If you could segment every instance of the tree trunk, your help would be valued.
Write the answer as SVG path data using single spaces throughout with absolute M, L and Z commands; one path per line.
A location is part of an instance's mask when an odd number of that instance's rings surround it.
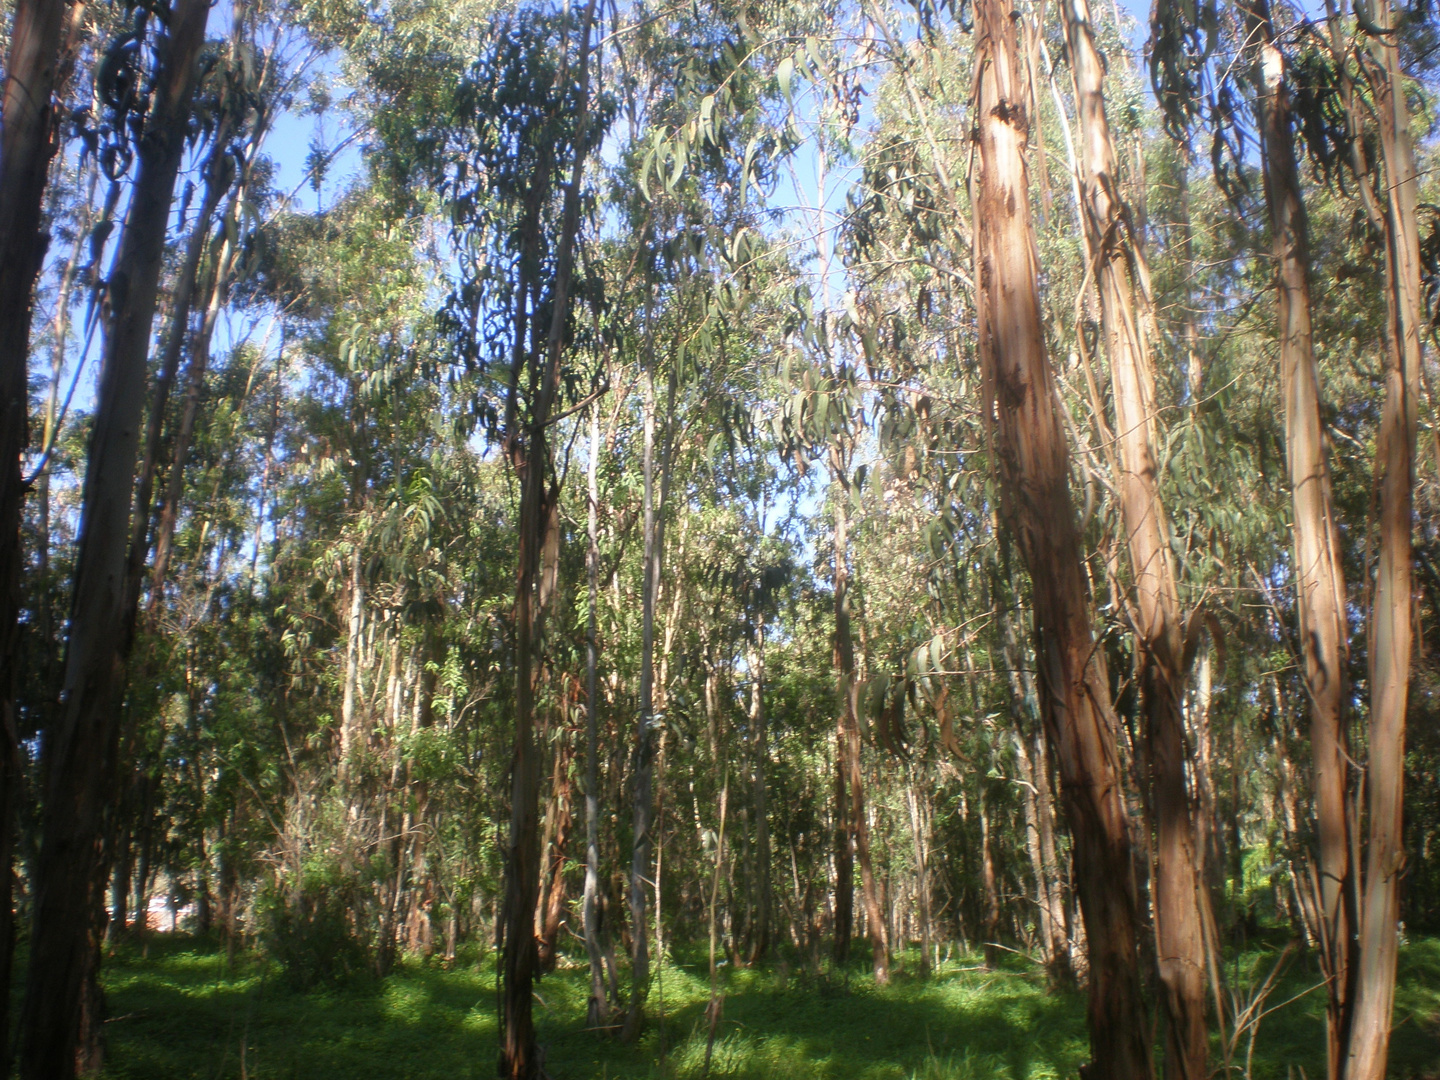
M 161 46 L 155 102 L 140 140 L 134 194 L 108 290 L 112 307 L 84 489 L 62 709 L 44 747 L 42 848 L 36 866 L 35 918 L 24 1014 L 21 1073 L 25 1080 L 64 1080 L 75 1075 L 82 1036 L 80 1022 L 82 989 L 94 976 L 94 921 L 103 869 L 100 859 L 104 815 L 112 797 L 124 655 L 124 576 L 140 425 L 144 408 L 147 353 L 174 185 L 183 155 L 196 67 L 210 7 L 202 0 L 178 0 Z
M 649 958 L 645 892 L 652 869 L 650 865 L 654 745 L 653 722 L 655 605 L 659 588 L 659 567 L 654 490 L 655 393 L 653 364 L 645 376 L 643 464 L 642 648 L 640 682 L 640 705 L 633 765 L 633 843 L 629 895 L 631 919 L 632 990 L 624 1030 L 624 1039 L 634 1038 L 643 1019 L 644 1000 L 648 990 Z
M 770 871 L 771 853 L 767 801 L 768 727 L 764 701 L 765 657 L 765 624 L 761 615 L 754 628 L 755 640 L 747 656 L 752 681 L 749 716 L 754 754 L 752 783 L 755 824 L 755 917 L 751 927 L 752 936 L 749 963 L 755 964 L 761 961 L 769 949 L 773 901 Z
M 1321 412 L 1321 394 L 1312 336 L 1308 222 L 1301 193 L 1293 135 L 1292 104 L 1267 0 L 1253 0 L 1245 6 L 1250 36 L 1260 44 L 1256 105 L 1276 273 L 1277 322 L 1288 470 L 1292 496 L 1294 563 L 1299 638 L 1308 693 L 1318 855 L 1317 932 L 1321 939 L 1320 958 L 1327 981 L 1327 1062 L 1331 1080 L 1340 1080 L 1350 1024 L 1352 955 L 1356 927 L 1345 738 L 1342 720 L 1348 647 L 1344 581 Z
M 67 5 L 59 0 L 17 0 L 13 16 L 3 104 L 3 133 L 0 137 L 0 987 L 11 986 L 15 932 L 12 896 L 15 841 L 20 785 L 24 774 L 16 702 L 20 669 L 22 547 L 21 528 L 24 493 L 22 458 L 28 443 L 28 359 L 34 288 L 48 244 L 41 213 L 49 163 L 57 146 L 51 136 L 54 90 L 61 61 L 60 49 Z M 9 995 L 0 1001 L 0 1074 L 9 1071 Z
M 579 115 L 572 173 L 564 195 L 561 232 L 558 242 L 551 325 L 531 383 L 532 403 L 524 446 L 513 459 L 522 468 L 515 612 L 515 729 L 511 776 L 511 822 L 504 854 L 503 954 L 502 959 L 500 1074 L 512 1080 L 534 1080 L 540 1070 L 533 1018 L 533 984 L 537 974 L 537 951 L 533 923 L 539 888 L 538 803 L 539 773 L 534 730 L 534 674 L 541 629 L 539 594 L 542 555 L 549 512 L 549 455 L 546 432 L 560 383 L 560 363 L 568 314 L 588 118 L 590 36 L 597 0 L 589 0 L 583 16 L 579 47 Z M 506 416 L 514 416 L 514 387 Z
M 915 881 L 917 913 L 922 952 L 920 970 L 921 976 L 928 976 L 932 971 L 933 919 L 931 887 L 929 874 L 930 830 L 931 813 L 926 800 L 921 794 L 918 771 L 912 762 L 910 769 L 910 782 L 907 788 L 907 806 L 910 818 L 916 870 Z
M 600 861 L 598 831 L 599 809 L 597 720 L 598 714 L 598 605 L 599 583 L 598 500 L 599 405 L 591 405 L 589 420 L 589 451 L 587 461 L 587 546 L 586 565 L 588 589 L 586 652 L 586 864 L 582 916 L 584 938 L 589 964 L 591 989 L 587 1012 L 587 1026 L 596 1030 L 609 1023 L 610 1003 L 605 988 L 603 956 L 600 948 L 597 905 L 599 886 Z
M 566 900 L 565 854 L 574 818 L 571 800 L 574 745 L 570 731 L 561 731 L 561 742 L 556 751 L 552 787 L 552 802 L 554 817 L 554 829 L 550 855 L 549 880 L 540 930 L 539 949 L 540 968 L 544 973 L 553 970 L 557 955 L 557 943 Z
M 848 541 L 848 511 L 850 488 L 843 451 L 833 444 L 830 453 L 831 476 L 839 484 L 839 495 L 832 504 L 834 516 L 834 563 L 835 659 L 838 703 L 836 804 L 837 824 L 836 939 L 837 961 L 847 956 L 853 927 L 853 860 L 859 860 L 867 930 L 872 946 L 872 968 L 878 984 L 888 983 L 888 938 L 870 855 L 869 832 L 865 808 L 855 658 L 849 592 Z
M 1023 556 L 1031 577 L 1041 712 L 1057 757 L 1075 848 L 1075 866 L 1090 953 L 1089 1021 L 1093 1080 L 1144 1080 L 1152 1074 L 1137 952 L 1137 903 L 1108 680 L 1090 625 L 1091 613 L 1079 553 L 1083 550 L 1068 486 L 1068 457 L 1043 338 L 1025 156 L 1028 127 L 1015 28 L 1006 4 L 983 0 L 976 7 L 977 166 L 973 174 L 979 348 L 986 394 L 985 418 L 998 477 L 1002 515 Z
M 1371 81 L 1385 171 L 1385 210 L 1387 327 L 1384 378 L 1386 392 L 1378 435 L 1376 473 L 1380 489 L 1379 556 L 1370 615 L 1370 691 L 1369 754 L 1366 782 L 1368 829 L 1353 1018 L 1345 1080 L 1383 1080 L 1387 1066 L 1398 948 L 1399 882 L 1405 859 L 1402 828 L 1405 725 L 1412 654 L 1412 539 L 1413 483 L 1424 315 L 1417 215 L 1418 178 L 1409 131 L 1409 113 L 1398 48 L 1399 18 L 1389 0 L 1377 0 L 1372 9 L 1378 29 L 1370 45 L 1384 69 Z
M 1140 652 L 1140 706 L 1146 723 L 1157 847 L 1154 912 L 1159 974 L 1166 1017 L 1166 1075 L 1172 1080 L 1203 1080 L 1207 1075 L 1208 1040 L 1205 1018 L 1205 953 L 1193 811 L 1187 786 L 1182 619 L 1153 442 L 1156 410 L 1153 369 L 1136 299 L 1137 285 L 1143 295 L 1143 248 L 1120 192 L 1116 158 L 1103 97 L 1104 69 L 1094 38 L 1088 0 L 1065 0 L 1061 4 L 1081 126 L 1082 187 L 1089 255 L 1101 302 L 1102 325 L 1111 372 L 1119 466 L 1119 498 L 1134 581 L 1137 646 Z
M 982 942 L 985 968 L 995 968 L 998 964 L 1000 951 L 997 940 L 1000 915 L 1000 907 L 994 855 L 994 846 L 991 838 L 990 817 L 983 791 L 977 800 L 981 833 L 981 877 L 983 901 Z

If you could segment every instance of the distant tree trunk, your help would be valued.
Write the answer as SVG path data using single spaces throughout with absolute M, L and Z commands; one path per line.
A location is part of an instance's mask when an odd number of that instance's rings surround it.
M 632 974 L 631 995 L 623 1035 L 628 1040 L 635 1037 L 643 1020 L 644 1000 L 648 991 L 649 954 L 646 918 L 646 889 L 651 873 L 651 818 L 653 807 L 653 764 L 656 746 L 653 729 L 654 686 L 654 633 L 655 609 L 659 585 L 659 554 L 656 533 L 654 445 L 655 425 L 655 392 L 653 363 L 645 376 L 643 463 L 642 648 L 640 679 L 640 704 L 633 764 L 633 844 L 629 891 Z
M 42 845 L 35 872 L 35 917 L 24 1011 L 21 1075 L 26 1080 L 64 1080 L 75 1075 L 82 1041 L 81 1002 L 84 987 L 94 980 L 96 917 L 103 880 L 102 837 L 105 812 L 112 800 L 124 650 L 115 649 L 124 632 L 124 574 L 140 425 L 144 408 L 147 354 L 173 191 L 183 153 L 199 54 L 209 10 L 206 0 L 177 0 L 161 48 L 155 101 L 140 139 L 134 193 L 109 286 L 111 312 L 84 488 L 62 709 L 44 744 Z
M 561 733 L 561 741 L 556 750 L 552 787 L 552 802 L 554 817 L 553 837 L 550 852 L 549 878 L 540 930 L 539 949 L 540 970 L 548 972 L 554 969 L 557 956 L 557 943 L 566 900 L 566 851 L 574 819 L 571 795 L 573 787 L 572 768 L 575 747 L 570 732 L 564 729 Z
M 992 968 L 998 965 L 1000 951 L 997 940 L 1000 917 L 1000 907 L 989 812 L 987 808 L 987 800 L 982 792 L 978 800 L 979 819 L 981 832 L 981 877 L 983 900 L 982 942 L 985 967 Z
M 1089 1018 L 1092 1080 L 1146 1080 L 1152 1073 L 1137 951 L 1137 903 L 1108 679 L 1090 626 L 1091 612 L 1080 560 L 1082 547 L 1068 485 L 1068 457 L 1043 338 L 1025 156 L 1028 127 L 1015 29 L 1008 7 L 997 0 L 981 0 L 976 6 L 977 160 L 973 175 L 979 347 L 987 401 L 984 415 L 998 477 L 1002 515 L 1023 556 L 1031 578 L 1041 713 L 1056 753 L 1075 847 L 1075 868 L 1090 950 Z
M 1404 32 L 1390 0 L 1377 0 L 1372 9 L 1377 30 L 1369 43 L 1383 70 L 1370 79 L 1384 165 L 1387 321 L 1384 378 L 1386 392 L 1377 439 L 1376 475 L 1380 489 L 1379 556 L 1370 615 L 1370 690 L 1369 753 L 1366 781 L 1368 830 L 1359 937 L 1360 943 L 1349 1057 L 1344 1080 L 1381 1080 L 1386 1075 L 1398 952 L 1399 879 L 1405 861 L 1402 827 L 1405 725 L 1413 642 L 1413 565 L 1412 542 L 1413 488 L 1424 317 L 1417 212 L 1418 183 L 1397 34 Z
M 342 697 L 338 775 L 342 788 L 350 781 L 358 725 L 357 712 L 359 696 L 359 679 L 365 606 L 365 585 L 362 570 L 363 563 L 359 537 L 353 541 L 348 574 L 349 578 L 347 589 L 349 602 L 346 627 L 345 667 Z
M 1251 0 L 1245 5 L 1250 37 L 1259 45 L 1256 108 L 1276 270 L 1276 299 L 1287 460 L 1292 497 L 1294 560 L 1299 639 L 1308 693 L 1318 856 L 1317 932 L 1321 939 L 1320 958 L 1327 981 L 1327 1062 L 1331 1080 L 1341 1080 L 1352 1005 L 1351 969 L 1357 924 L 1351 846 L 1346 739 L 1342 719 L 1348 652 L 1345 588 L 1322 419 L 1319 374 L 1312 342 L 1309 235 L 1294 146 L 1292 104 L 1267 0 Z
M 1034 769 L 1024 733 L 1018 729 L 1012 735 L 1023 791 L 1023 804 L 1026 826 L 1026 850 L 1036 890 L 1035 898 L 1039 935 L 1047 972 L 1051 970 L 1056 962 L 1052 952 L 1056 939 L 1054 933 L 1049 878 L 1045 870 L 1040 841 L 1039 811 Z
M 1087 245 L 1100 298 L 1102 323 L 1111 372 L 1119 469 L 1119 498 L 1134 582 L 1137 645 L 1140 651 L 1140 696 L 1149 747 L 1153 811 L 1157 845 L 1154 904 L 1159 973 L 1166 1018 L 1166 1075 L 1172 1080 L 1205 1080 L 1209 1045 L 1205 1017 L 1205 949 L 1194 817 L 1186 779 L 1187 757 L 1184 717 L 1183 629 L 1176 578 L 1153 444 L 1156 419 L 1154 375 L 1136 294 L 1147 280 L 1142 242 L 1120 193 L 1116 156 L 1104 104 L 1104 65 L 1095 42 L 1088 0 L 1063 0 L 1061 6 L 1080 119 Z
M 584 939 L 589 963 L 591 988 L 587 1012 L 587 1026 L 595 1030 L 609 1023 L 610 1003 L 605 988 L 603 956 L 600 945 L 597 906 L 599 887 L 600 860 L 598 832 L 599 818 L 598 756 L 598 605 L 599 581 L 598 504 L 599 407 L 593 403 L 589 411 L 589 451 L 587 461 L 587 545 L 586 565 L 588 590 L 586 646 L 586 863 L 582 913 Z
M 752 782 L 756 845 L 755 855 L 756 913 L 751 929 L 752 937 L 749 959 L 750 964 L 759 963 L 769 950 L 773 901 L 770 872 L 771 852 L 767 800 L 768 724 L 765 709 L 765 624 L 762 616 L 757 619 L 754 630 L 755 639 L 748 652 L 748 663 L 751 675 L 750 722 L 754 757 Z
M 920 969 L 922 976 L 928 976 L 932 969 L 933 927 L 932 893 L 929 872 L 930 837 L 929 830 L 931 815 L 927 799 L 921 795 L 918 770 L 911 764 L 910 784 L 907 787 L 907 806 L 910 818 L 916 870 L 915 884 L 922 954 Z
M 515 644 L 515 730 L 511 777 L 511 821 L 504 854 L 505 876 L 502 935 L 500 1074 L 510 1080 L 535 1080 L 540 1071 L 533 1019 L 533 986 L 539 961 L 533 925 L 539 887 L 540 856 L 537 824 L 539 773 L 534 727 L 535 672 L 543 606 L 539 601 L 542 555 L 550 509 L 550 461 L 546 433 L 560 386 L 560 365 L 568 316 L 575 240 L 578 227 L 588 118 L 590 38 L 597 0 L 589 0 L 583 15 L 579 46 L 579 113 L 571 177 L 564 194 L 560 236 L 558 240 L 551 321 L 542 356 L 534 357 L 530 414 L 523 448 L 513 447 L 512 458 L 521 470 L 516 600 L 514 610 Z M 506 417 L 515 416 L 515 388 L 513 384 Z M 517 337 L 517 356 L 523 344 Z
M 838 844 L 837 859 L 836 907 L 837 951 L 843 941 L 847 956 L 850 933 L 842 934 L 842 909 L 848 927 L 853 909 L 853 860 L 859 859 L 867 934 L 871 939 L 873 972 L 878 983 L 884 985 L 889 979 L 889 945 L 884 914 L 872 865 L 861 762 L 861 740 L 856 662 L 851 619 L 848 556 L 848 513 L 850 486 L 844 452 L 832 443 L 830 454 L 831 473 L 841 490 L 832 505 L 834 517 L 834 565 L 835 655 L 839 717 L 837 736 L 837 815 L 843 830 L 843 845 Z
M 20 671 L 20 623 L 22 563 L 21 521 L 25 490 L 21 463 L 28 441 L 28 360 L 34 289 L 48 243 L 41 214 L 49 164 L 57 145 L 51 138 L 53 103 L 67 5 L 59 0 L 17 0 L 13 16 L 3 102 L 3 133 L 0 137 L 0 987 L 11 986 L 15 932 L 12 894 L 16 823 L 23 769 L 16 701 Z M 0 1001 L 0 1075 L 9 1071 L 9 994 Z

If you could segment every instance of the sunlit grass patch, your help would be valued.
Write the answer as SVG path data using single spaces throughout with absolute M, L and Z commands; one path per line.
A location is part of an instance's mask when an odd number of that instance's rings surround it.
M 223 954 L 182 938 L 153 941 L 147 955 L 128 945 L 107 961 L 105 977 L 112 1021 L 106 1025 L 109 1080 L 444 1080 L 494 1076 L 498 1036 L 493 956 L 450 966 L 407 959 L 388 977 L 306 992 L 293 991 L 276 966 L 250 953 L 228 968 Z M 707 1076 L 717 1080 L 1055 1080 L 1074 1077 L 1088 1052 L 1081 993 L 1048 993 L 1041 972 L 1017 958 L 996 970 L 983 970 L 978 957 L 961 957 L 921 979 L 908 964 L 889 987 L 876 987 L 862 959 L 844 971 L 814 970 L 797 961 L 758 968 L 720 967 L 717 987 L 725 999 Z M 538 984 L 534 1015 L 549 1074 L 560 1080 L 703 1080 L 708 1035 L 709 964 L 701 951 L 678 950 L 656 973 L 647 1004 L 648 1027 L 634 1045 L 584 1030 L 589 975 L 583 965 L 567 965 Z M 1414 941 L 1403 953 L 1391 1074 L 1403 1079 L 1440 1073 L 1440 939 Z M 1265 1020 L 1257 1042 L 1253 1078 L 1323 1074 L 1323 1000 L 1318 993 L 1298 997 Z M 1314 982 L 1313 962 L 1301 956 L 1276 990 L 1277 1005 Z M 1242 977 L 1267 962 L 1258 948 L 1226 968 Z

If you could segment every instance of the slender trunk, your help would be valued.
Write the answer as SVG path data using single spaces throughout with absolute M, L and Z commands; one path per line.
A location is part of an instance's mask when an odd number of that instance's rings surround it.
M 1412 544 L 1413 486 L 1424 315 L 1417 215 L 1418 179 L 1409 130 L 1409 113 L 1398 48 L 1399 18 L 1389 0 L 1378 0 L 1372 8 L 1379 31 L 1369 44 L 1384 69 L 1371 79 L 1385 171 L 1385 210 L 1387 326 L 1384 373 L 1385 397 L 1378 435 L 1376 473 L 1380 490 L 1379 555 L 1370 615 L 1370 688 L 1369 755 L 1366 779 L 1368 831 L 1359 935 L 1360 945 L 1346 1080 L 1381 1080 L 1386 1074 L 1398 951 L 1399 880 L 1405 861 L 1402 829 L 1405 725 L 1413 642 L 1413 567 Z
M 850 488 L 842 451 L 831 445 L 831 471 L 841 490 L 833 503 L 835 548 L 834 559 L 835 652 L 840 719 L 838 734 L 837 813 L 843 823 L 846 859 L 837 868 L 836 907 L 839 912 L 842 902 L 850 909 L 853 885 L 846 870 L 853 866 L 852 859 L 859 862 L 866 928 L 872 947 L 872 967 L 877 983 L 887 984 L 889 975 L 888 935 L 871 858 L 864 792 L 855 651 L 851 623 L 848 557 L 848 511 Z M 839 943 L 840 921 L 837 917 L 837 947 Z
M 1245 7 L 1251 37 L 1260 43 L 1256 105 L 1276 272 L 1276 299 L 1287 460 L 1292 497 L 1294 561 L 1299 637 L 1308 692 L 1318 855 L 1317 933 L 1321 940 L 1320 956 L 1327 982 L 1327 1058 L 1331 1080 L 1340 1080 L 1350 1024 L 1352 951 L 1356 926 L 1348 801 L 1347 753 L 1342 719 L 1348 647 L 1344 581 L 1321 412 L 1321 393 L 1312 335 L 1308 222 L 1301 193 L 1293 134 L 1292 104 L 1268 0 L 1251 0 Z
M 708 1077 L 713 1053 L 714 1043 L 723 1011 L 723 995 L 719 994 L 717 953 L 718 937 L 717 909 L 719 889 L 725 858 L 725 837 L 728 803 L 728 771 L 721 786 L 719 806 L 719 823 L 717 835 L 714 867 L 708 909 L 709 964 L 710 996 L 706 1012 L 708 1027 L 705 1056 L 702 1077 Z
M 172 196 L 183 153 L 196 67 L 209 9 L 204 0 L 179 0 L 160 46 L 156 99 L 139 144 L 139 164 L 130 209 L 108 290 L 112 307 L 84 488 L 62 709 L 44 745 L 42 846 L 35 873 L 35 917 L 24 1016 L 21 1073 L 25 1080 L 64 1080 L 75 1075 L 82 1036 L 80 1017 L 83 987 L 94 978 L 94 921 L 102 882 L 101 841 L 106 810 L 113 798 L 114 759 L 120 732 L 118 719 L 125 653 L 123 608 L 125 563 L 140 426 L 144 405 L 147 355 Z
M 992 968 L 998 965 L 1000 949 L 997 940 L 1000 915 L 1000 908 L 994 856 L 987 800 L 982 792 L 978 800 L 979 817 L 981 832 L 981 873 L 983 904 L 982 943 L 985 967 Z
M 752 945 L 749 958 L 751 964 L 759 963 L 769 949 L 771 918 L 773 903 L 770 871 L 771 853 L 767 800 L 768 726 L 765 708 L 765 628 L 763 616 L 756 621 L 754 642 L 748 657 L 752 682 L 749 719 L 754 752 L 752 785 L 755 822 L 755 916 L 752 926 Z
M 1090 949 L 1089 1022 L 1093 1080 L 1146 1080 L 1152 1073 L 1137 951 L 1137 900 L 1108 679 L 1091 628 L 1091 613 L 1080 558 L 1082 547 L 1068 485 L 1068 457 L 1043 338 L 1025 156 L 1028 128 L 1014 24 L 1007 6 L 995 0 L 977 4 L 975 240 L 980 357 L 987 396 L 985 417 L 998 477 L 1002 513 L 1031 575 L 1042 716 L 1057 757 L 1075 848 L 1076 874 Z
M 516 600 L 514 610 L 515 644 L 515 729 L 511 776 L 511 821 L 504 853 L 504 885 L 500 1074 L 512 1080 L 533 1080 L 540 1072 L 533 1017 L 533 990 L 538 960 L 533 921 L 539 886 L 538 805 L 539 773 L 534 730 L 534 675 L 541 629 L 539 594 L 542 552 L 549 513 L 549 455 L 546 432 L 560 385 L 560 365 L 569 304 L 588 122 L 590 37 L 597 0 L 589 0 L 582 18 L 579 47 L 579 113 L 573 165 L 563 202 L 561 234 L 558 240 L 551 322 L 542 355 L 537 355 L 531 384 L 532 401 L 522 460 Z M 506 415 L 514 416 L 513 389 Z
M 347 619 L 345 672 L 342 696 L 338 776 L 342 787 L 349 783 L 355 748 L 357 721 L 357 702 L 359 695 L 359 677 L 365 606 L 365 590 L 362 570 L 363 562 L 358 538 L 353 544 L 350 561 L 348 590 L 350 603 Z
M 1156 413 L 1154 375 L 1136 293 L 1144 294 L 1143 244 L 1120 193 L 1116 156 L 1104 104 L 1104 67 L 1095 42 L 1088 0 L 1063 0 L 1061 7 L 1077 97 L 1088 243 L 1101 302 L 1102 324 L 1111 371 L 1119 467 L 1119 496 L 1134 582 L 1137 645 L 1141 653 L 1140 705 L 1145 721 L 1151 769 L 1152 804 L 1157 847 L 1154 914 L 1160 983 L 1166 1019 L 1166 1076 L 1173 1080 L 1202 1080 L 1207 1074 L 1208 1040 L 1205 1017 L 1205 951 L 1193 812 L 1186 777 L 1187 755 L 1184 721 L 1183 631 L 1176 578 L 1153 444 Z
M 916 869 L 915 884 L 922 955 L 920 970 L 922 977 L 931 973 L 931 953 L 933 941 L 933 921 L 931 888 L 929 876 L 929 827 L 930 815 L 927 807 L 922 810 L 923 800 L 920 789 L 918 771 L 912 763 L 910 781 L 906 793 L 911 827 Z
M 646 373 L 644 409 L 643 460 L 642 650 L 640 680 L 640 703 L 633 768 L 633 842 L 629 895 L 632 943 L 632 990 L 624 1031 L 627 1041 L 635 1036 L 643 1019 L 644 1000 L 648 990 L 649 957 L 645 894 L 650 873 L 654 743 L 653 724 L 655 606 L 659 587 L 659 554 L 657 550 L 654 486 L 655 387 L 653 365 Z
M 561 744 L 557 749 L 552 785 L 552 800 L 554 823 L 546 901 L 540 928 L 539 959 L 541 970 L 547 972 L 553 970 L 556 961 L 558 936 L 566 902 L 566 851 L 574 818 L 571 798 L 574 745 L 570 732 L 566 730 L 561 735 Z
M 1023 794 L 1023 804 L 1026 826 L 1026 850 L 1036 890 L 1035 900 L 1039 935 L 1047 973 L 1054 967 L 1056 958 L 1051 954 L 1056 941 L 1052 920 L 1052 906 L 1049 891 L 1050 882 L 1045 872 L 1040 841 L 1039 812 L 1034 766 L 1028 750 L 1026 736 L 1018 728 L 1013 734 L 1013 741 Z
M 587 1024 L 592 1030 L 604 1027 L 609 1022 L 610 1004 L 605 991 L 604 968 L 599 936 L 597 905 L 600 865 L 598 830 L 599 826 L 598 749 L 597 729 L 598 701 L 597 671 L 598 661 L 599 544 L 598 539 L 598 498 L 599 404 L 592 404 L 589 417 L 589 451 L 587 461 L 587 545 L 586 564 L 588 591 L 586 646 L 586 864 L 582 915 L 584 939 L 589 963 L 591 990 L 587 1013 Z

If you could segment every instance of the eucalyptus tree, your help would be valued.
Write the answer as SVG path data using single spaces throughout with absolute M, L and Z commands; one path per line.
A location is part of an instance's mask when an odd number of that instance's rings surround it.
M 1112 382 L 1115 429 L 1113 438 L 1118 498 L 1134 582 L 1135 604 L 1131 612 L 1140 656 L 1140 708 L 1144 715 L 1153 783 L 1153 812 L 1156 835 L 1154 910 L 1160 979 L 1167 1022 L 1166 1075 L 1195 1080 L 1206 1075 L 1209 1048 L 1205 1018 L 1204 904 L 1195 833 L 1195 819 L 1187 781 L 1188 758 L 1184 711 L 1184 629 L 1168 519 L 1161 493 L 1155 444 L 1158 424 L 1155 380 L 1145 322 L 1148 282 L 1146 255 L 1121 189 L 1117 157 L 1104 101 L 1104 69 L 1087 0 L 1065 0 L 1061 12 L 1079 115 L 1087 282 L 1093 277 L 1100 297 L 1101 319 Z M 1083 330 L 1077 336 L 1078 348 L 1086 348 Z
M 1138 911 L 1128 824 L 1120 793 L 1119 764 L 1108 677 L 1091 629 L 1091 613 L 1079 557 L 1080 546 L 1068 475 L 1068 452 L 1059 419 L 1052 373 L 1042 335 L 1025 150 L 1029 124 L 1015 25 L 1001 4 L 986 1 L 976 6 L 976 141 L 978 164 L 972 181 L 980 356 L 987 398 L 982 404 L 998 481 L 1001 514 L 1020 548 L 1032 580 L 1036 664 L 1043 690 L 1042 713 L 1055 752 L 1076 853 L 1076 879 L 1086 927 L 1090 961 L 1089 1018 L 1093 1072 L 1098 1076 L 1135 1078 L 1152 1075 L 1137 952 Z
M 1293 35 L 1281 33 L 1270 5 L 1250 3 L 1241 7 L 1249 42 L 1235 51 L 1249 53 L 1276 263 L 1281 368 L 1295 529 L 1293 560 L 1302 656 L 1310 705 L 1317 848 L 1307 886 L 1309 912 L 1327 979 L 1328 1065 L 1331 1077 L 1372 1077 L 1384 1073 L 1394 981 L 1395 925 L 1399 912 L 1394 868 L 1400 861 L 1404 737 L 1411 667 L 1412 517 L 1416 403 L 1419 391 L 1421 309 L 1415 167 L 1393 9 L 1355 5 L 1353 26 L 1331 7 L 1325 35 L 1299 19 Z M 1345 733 L 1349 649 L 1343 555 L 1325 441 L 1322 399 L 1312 331 L 1309 228 L 1294 146 L 1297 129 L 1319 175 L 1341 185 L 1347 172 L 1372 238 L 1385 252 L 1383 404 L 1374 440 L 1379 532 L 1367 651 L 1370 704 L 1366 782 L 1357 790 Z M 1154 80 L 1175 132 L 1200 115 L 1212 125 L 1217 169 L 1234 156 L 1234 88 L 1211 73 L 1219 12 L 1161 4 L 1154 19 Z M 1361 574 L 1372 573 L 1368 540 Z M 1367 804 L 1359 818 L 1360 789 Z
M 594 0 L 582 10 L 555 16 L 535 9 L 492 23 L 497 32 L 456 99 L 457 159 L 447 175 L 447 196 L 452 202 L 462 245 L 495 243 L 514 280 L 464 280 L 450 311 L 465 360 L 481 363 L 481 353 L 509 354 L 502 416 L 492 414 L 507 457 L 520 480 L 518 563 L 515 611 L 515 715 L 510 834 L 506 845 L 502 985 L 504 1023 L 500 1067 L 505 1075 L 529 1079 L 540 1070 L 532 1016 L 532 985 L 539 967 L 533 925 L 539 891 L 538 764 L 534 731 L 536 680 L 542 650 L 546 586 L 542 584 L 541 553 L 556 497 L 548 432 L 564 386 L 566 346 L 571 336 L 571 299 L 586 159 L 608 125 L 608 105 L 593 101 L 590 78 Z

